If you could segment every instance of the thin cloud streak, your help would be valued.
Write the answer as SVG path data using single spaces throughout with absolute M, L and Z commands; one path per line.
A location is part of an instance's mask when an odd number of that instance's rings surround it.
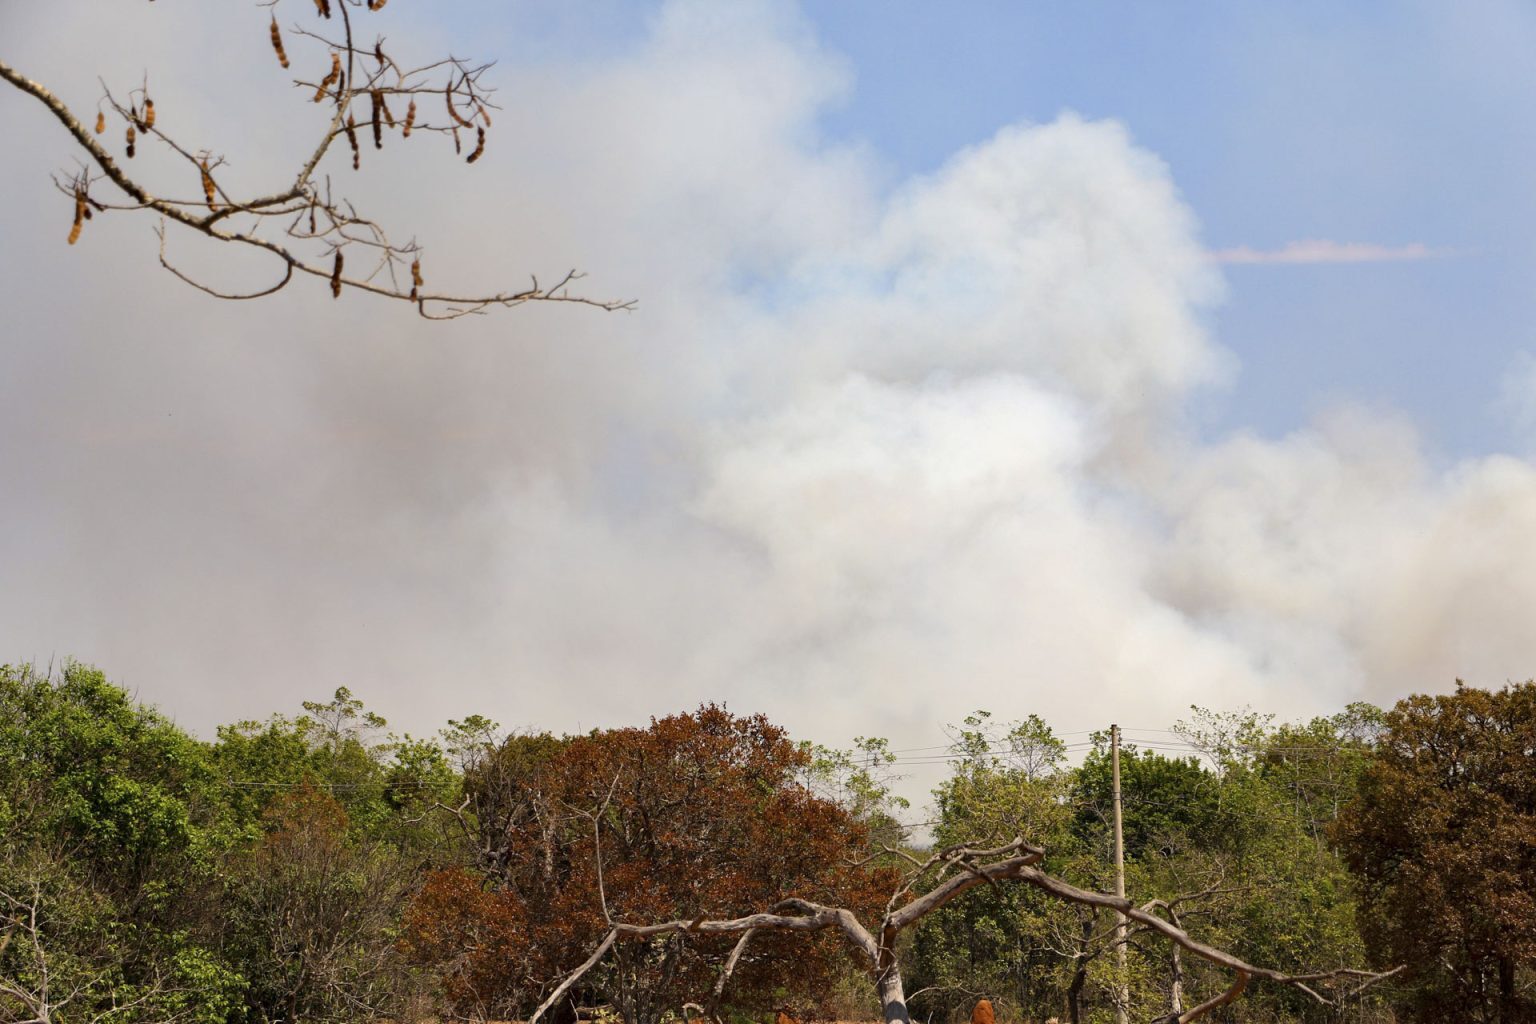
M 1290 242 L 1277 249 L 1265 250 L 1242 246 L 1213 251 L 1210 255 L 1211 262 L 1233 265 L 1278 264 L 1346 264 L 1415 261 L 1442 257 L 1448 253 L 1419 242 L 1398 246 L 1356 242 L 1341 242 L 1325 239 L 1308 239 Z

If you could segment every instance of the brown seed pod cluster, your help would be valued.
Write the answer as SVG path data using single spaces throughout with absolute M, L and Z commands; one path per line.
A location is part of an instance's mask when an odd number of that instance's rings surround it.
M 95 133 L 100 134 L 105 131 L 106 123 L 104 112 L 99 111 L 95 126 Z
M 405 119 L 402 128 L 402 133 L 403 137 L 409 137 L 415 120 L 416 112 L 416 104 L 413 97 L 409 102 Z
M 287 69 L 291 65 L 286 54 L 280 29 L 274 13 L 270 25 L 270 37 L 272 46 L 280 62 L 282 68 Z
M 330 282 L 333 298 L 339 298 L 342 288 L 343 254 L 338 248 L 335 253 L 332 272 Z
M 491 117 L 483 104 L 476 100 L 475 105 L 479 115 L 483 121 L 486 127 L 492 127 L 492 122 Z
M 146 97 L 144 106 L 141 130 L 146 131 L 154 127 L 156 116 L 154 102 L 152 99 Z
M 126 156 L 130 159 L 134 157 L 135 153 L 136 130 L 133 124 L 128 124 L 125 135 L 126 143 Z
M 472 164 L 478 160 L 484 152 L 486 133 L 484 127 L 477 127 L 477 140 L 475 148 L 467 158 L 466 162 Z
M 360 151 L 356 133 L 356 124 L 354 116 L 349 111 L 345 127 L 345 133 L 353 153 L 353 168 L 357 171 L 360 167 Z
M 419 290 L 423 285 L 423 279 L 421 274 L 419 257 L 414 259 L 411 265 L 412 287 L 410 294 L 410 299 L 415 302 L 418 298 Z
M 340 91 L 339 84 L 342 72 L 341 61 L 338 53 L 333 51 L 331 55 L 332 66 L 330 70 L 318 87 L 313 102 L 320 102 L 324 100 L 330 87 L 334 84 L 338 84 L 338 95 Z
M 200 162 L 201 181 L 207 204 L 210 209 L 214 208 L 216 201 L 216 191 L 215 184 L 211 176 L 209 162 L 205 156 Z

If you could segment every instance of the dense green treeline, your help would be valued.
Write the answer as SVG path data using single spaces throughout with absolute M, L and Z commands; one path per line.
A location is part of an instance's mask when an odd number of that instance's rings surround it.
M 902 766 L 881 739 L 838 752 L 795 742 L 766 720 L 709 706 L 637 727 L 570 737 L 500 734 L 494 722 L 472 715 L 428 739 L 395 736 L 346 689 L 293 715 L 223 726 L 211 742 L 195 738 L 85 665 L 46 673 L 25 666 L 0 668 L 0 1021 L 221 1024 L 392 1019 L 524 1019 L 593 948 L 610 922 L 745 916 L 790 897 L 845 906 L 875 921 L 915 847 L 889 780 Z M 1262 714 L 1194 711 L 1155 749 L 1121 749 L 1127 893 L 1135 903 L 1246 961 L 1294 973 L 1351 966 L 1405 967 L 1386 983 L 1326 1005 L 1293 987 L 1258 984 L 1212 1019 L 1254 1021 L 1531 1021 L 1536 970 L 1536 685 L 1408 699 L 1386 712 L 1363 704 L 1306 723 L 1278 725 Z M 1054 900 L 1029 886 L 982 885 L 942 906 L 903 937 L 900 956 L 914 1019 L 951 1020 L 985 995 L 1005 1020 L 1111 1021 L 1120 1002 L 1134 1021 L 1185 1011 L 1229 985 L 1222 972 L 1135 927 L 1120 944 L 1113 912 Z M 1046 870 L 1084 889 L 1113 891 L 1109 735 L 1068 745 L 1037 717 L 1001 724 L 981 711 L 957 725 L 930 821 L 932 844 L 1000 845 L 1019 835 L 1046 850 Z M 560 1020 L 597 1005 L 633 1024 L 658 1024 L 684 1011 L 726 1018 L 878 1016 L 879 1008 L 833 935 L 764 934 L 751 939 L 675 934 L 623 943 L 551 1012 Z

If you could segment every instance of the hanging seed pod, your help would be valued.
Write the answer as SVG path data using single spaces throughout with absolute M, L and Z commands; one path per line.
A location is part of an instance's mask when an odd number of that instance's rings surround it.
M 204 157 L 200 162 L 201 180 L 207 203 L 211 210 L 215 206 L 216 198 L 216 190 L 214 182 L 211 176 L 208 159 Z
M 333 267 L 330 281 L 333 298 L 339 298 L 342 288 L 343 254 L 338 248 L 335 253 Z
M 317 11 L 320 15 L 327 19 L 331 18 L 331 10 L 329 0 L 315 0 Z
M 77 189 L 75 200 L 75 210 L 73 223 L 68 238 L 68 245 L 75 245 L 81 234 L 84 219 L 89 212 L 84 198 Z
M 416 105 L 413 97 L 409 102 L 406 116 L 403 125 L 403 137 L 409 137 L 415 120 L 416 110 Z
M 136 129 L 131 123 L 126 130 L 126 156 L 131 159 L 135 154 Z
M 106 122 L 104 112 L 99 111 L 95 126 L 95 133 L 100 134 L 104 132 L 106 126 Z
M 353 154 L 353 168 L 357 171 L 360 167 L 360 151 L 355 129 L 356 125 L 354 116 L 349 112 L 345 128 L 345 132 Z
M 415 302 L 418 298 L 419 290 L 423 285 L 423 281 L 420 270 L 420 262 L 419 257 L 414 259 L 411 265 L 412 287 L 410 294 L 410 299 Z
M 321 81 L 314 98 L 314 102 L 321 102 L 326 96 L 331 85 L 338 82 L 341 76 L 341 65 L 339 54 L 333 51 L 331 55 L 332 66 L 329 72 Z M 338 88 L 338 96 L 340 91 Z
M 462 153 L 460 134 L 457 126 L 452 126 L 452 134 L 454 142 L 456 155 Z
M 380 40 L 376 42 L 374 53 L 375 58 L 382 70 L 388 62 L 382 49 L 382 42 Z
M 486 127 L 492 127 L 492 122 L 491 118 L 485 107 L 477 100 L 475 104 L 479 115 L 482 119 Z
M 382 90 L 375 90 L 378 94 L 378 100 L 381 111 L 386 124 L 391 128 L 396 127 L 396 121 L 388 105 Z
M 444 91 L 447 109 L 453 121 L 459 125 L 467 128 L 472 126 L 471 122 L 465 119 L 458 113 L 454 102 L 452 80 L 450 80 Z
M 308 217 L 308 224 L 309 234 L 312 236 L 317 233 L 316 220 L 316 204 L 313 198 L 309 206 Z
M 382 97 L 379 90 L 375 89 L 370 91 L 371 111 L 371 124 L 373 137 L 376 149 L 382 149 L 382 124 L 381 119 Z
M 484 152 L 486 135 L 484 127 L 477 127 L 477 140 L 475 148 L 465 161 L 471 165 L 478 160 Z
M 291 65 L 285 51 L 280 29 L 274 14 L 271 20 L 270 29 L 270 37 L 272 46 L 280 62 L 282 68 L 287 69 Z
M 156 117 L 154 103 L 152 99 L 146 98 L 144 108 L 142 130 L 146 131 L 154 127 Z

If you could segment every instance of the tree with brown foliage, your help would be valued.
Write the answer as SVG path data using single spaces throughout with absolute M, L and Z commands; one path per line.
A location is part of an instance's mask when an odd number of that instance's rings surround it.
M 789 898 L 869 906 L 875 870 L 861 863 L 864 829 L 841 807 L 814 794 L 801 782 L 811 755 L 761 716 L 738 717 L 712 704 L 692 713 L 653 720 L 649 727 L 605 731 L 564 741 L 543 737 L 513 737 L 469 768 L 466 801 L 459 811 L 478 861 L 473 868 L 439 874 L 420 893 L 405 921 L 405 944 L 416 961 L 437 966 L 459 1011 L 527 1015 L 622 920 L 735 916 Z M 801 1015 L 813 1015 L 846 961 L 837 942 L 797 943 L 766 931 L 751 940 L 676 930 L 626 937 L 605 964 L 559 994 L 612 1005 L 630 1024 L 651 1024 L 691 1002 L 767 1011 L 789 1001 Z M 727 962 L 732 983 L 728 993 L 715 984 Z
M 1409 964 L 1406 977 L 1416 1019 L 1512 1023 L 1536 1020 L 1536 862 L 1536 683 L 1527 682 L 1492 692 L 1459 684 L 1453 695 L 1406 697 L 1386 717 L 1386 729 L 1360 781 L 1359 796 L 1334 825 L 1334 836 L 1363 884 L 1362 930 L 1373 951 Z
M 105 86 L 93 123 L 81 120 L 53 91 L 0 60 L 0 78 L 39 101 L 66 128 L 87 159 L 76 172 L 54 180 L 73 208 L 68 244 L 79 241 L 87 220 L 116 210 L 157 214 L 160 265 L 187 284 L 222 299 L 252 299 L 272 295 L 305 275 L 326 283 L 335 298 L 348 289 L 413 304 L 424 318 L 444 319 L 532 302 L 574 302 L 609 310 L 628 308 L 631 302 L 592 299 L 569 291 L 581 274 L 571 269 L 542 284 L 535 276 L 525 286 L 489 292 L 431 286 L 418 243 L 392 239 L 382 224 L 358 212 L 323 171 L 339 146 L 354 172 L 362 167 L 364 149 L 403 144 L 414 134 L 447 138 L 468 165 L 484 155 L 496 105 L 483 78 L 490 65 L 450 56 L 420 63 L 407 62 L 379 36 L 365 42 L 362 19 L 384 9 L 386 0 L 299 0 L 307 17 L 284 28 L 277 17 L 292 5 L 268 0 L 268 23 L 251 22 L 252 47 L 270 43 L 272 68 L 296 68 L 290 83 L 299 91 L 300 105 L 279 115 L 299 124 L 302 105 L 316 107 L 313 148 L 291 176 L 256 194 L 237 194 L 224 174 L 225 156 L 188 142 L 176 131 L 175 99 L 159 108 L 147 80 L 123 94 Z M 213 288 L 172 263 L 167 252 L 167 226 L 185 228 L 208 239 L 263 253 L 275 262 L 276 280 L 240 293 Z M 152 140 L 171 156 L 171 170 L 161 175 L 129 170 L 141 146 Z M 305 50 L 290 57 L 289 43 L 298 40 Z

